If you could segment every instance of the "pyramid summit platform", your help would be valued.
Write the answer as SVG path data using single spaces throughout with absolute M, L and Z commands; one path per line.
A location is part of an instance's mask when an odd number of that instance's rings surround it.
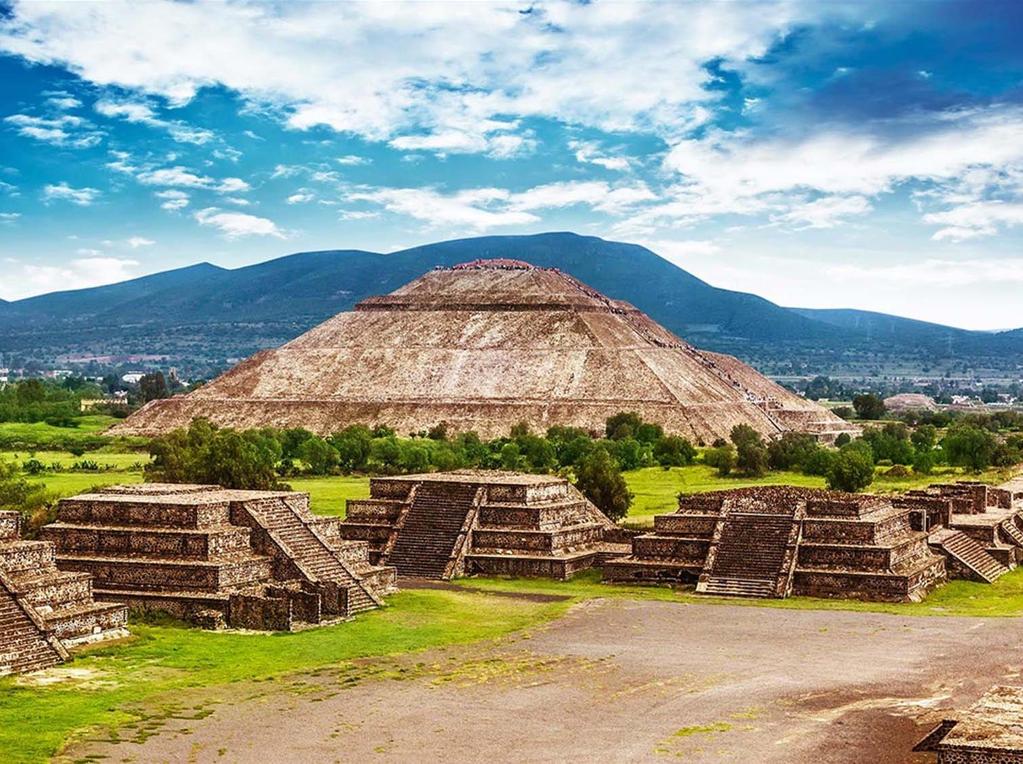
M 668 431 L 707 443 L 727 435 L 736 424 L 748 424 L 767 437 L 791 431 L 811 432 L 825 441 L 854 428 L 819 405 L 793 394 L 733 357 L 702 351 L 683 341 L 627 302 L 610 299 L 563 272 L 514 260 L 480 260 L 433 270 L 388 295 L 369 298 L 277 349 L 262 351 L 191 394 L 151 402 L 110 431 L 115 434 L 158 435 L 186 425 L 199 416 L 232 428 L 303 427 L 324 436 L 351 424 L 388 425 L 402 433 L 419 432 L 445 421 L 451 431 L 474 431 L 486 438 L 505 435 L 514 424 L 525 422 L 538 431 L 557 424 L 601 432 L 609 415 L 631 410 Z

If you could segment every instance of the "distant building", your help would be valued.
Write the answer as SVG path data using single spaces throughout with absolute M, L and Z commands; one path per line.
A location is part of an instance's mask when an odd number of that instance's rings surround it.
M 125 374 L 121 377 L 122 381 L 131 384 L 138 384 L 142 378 L 145 374 L 141 372 L 130 372 Z
M 892 412 L 898 412 L 910 410 L 936 410 L 938 407 L 934 399 L 927 395 L 919 393 L 903 393 L 889 397 L 884 400 L 885 407 Z

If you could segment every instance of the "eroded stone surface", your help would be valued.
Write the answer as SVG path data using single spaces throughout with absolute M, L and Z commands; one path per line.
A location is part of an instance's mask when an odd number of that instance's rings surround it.
M 601 431 L 608 416 L 631 410 L 671 431 L 708 444 L 742 422 L 769 436 L 788 431 L 810 431 L 825 439 L 856 429 L 823 408 L 782 388 L 735 358 L 697 350 L 627 303 L 610 299 L 562 272 L 509 261 L 478 261 L 461 266 L 435 269 L 388 295 L 370 298 L 279 348 L 258 353 L 209 384 L 185 396 L 152 402 L 112 429 L 112 433 L 156 435 L 188 424 L 195 416 L 233 427 L 302 427 L 326 435 L 351 424 L 387 424 L 402 433 L 419 432 L 445 421 L 453 431 L 473 430 L 485 437 L 498 437 L 523 420 L 538 431 L 557 424 Z

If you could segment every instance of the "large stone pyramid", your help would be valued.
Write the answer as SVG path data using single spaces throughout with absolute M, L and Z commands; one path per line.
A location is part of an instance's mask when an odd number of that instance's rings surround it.
M 391 425 L 401 434 L 421 431 L 444 421 L 452 431 L 474 430 L 485 438 L 503 435 L 522 420 L 539 432 L 556 423 L 601 431 L 608 415 L 632 410 L 672 431 L 706 443 L 727 436 L 734 425 L 745 422 L 767 436 L 789 431 L 810 431 L 826 439 L 851 427 L 828 411 L 789 392 L 733 357 L 702 351 L 684 342 L 628 303 L 610 299 L 560 271 L 511 260 L 483 260 L 431 271 L 388 295 L 369 298 L 279 348 L 258 353 L 205 386 L 185 396 L 151 402 L 113 429 L 114 433 L 156 435 L 187 424 L 198 416 L 229 427 L 303 427 L 324 435 L 354 423 Z

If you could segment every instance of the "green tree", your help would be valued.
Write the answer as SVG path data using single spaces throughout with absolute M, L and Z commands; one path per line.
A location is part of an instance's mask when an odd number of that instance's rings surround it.
M 802 469 L 816 451 L 820 451 L 821 447 L 814 436 L 801 433 L 788 432 L 768 444 L 768 461 L 771 469 L 780 470 L 789 470 Z
M 613 440 L 618 440 L 635 437 L 643 424 L 642 418 L 636 412 L 620 412 L 613 415 L 606 420 L 605 427 L 605 433 L 607 438 Z
M 929 452 L 933 450 L 937 442 L 937 428 L 932 424 L 921 424 L 915 429 L 910 437 L 912 443 L 915 449 L 919 452 Z
M 361 425 L 351 425 L 327 439 L 338 453 L 338 463 L 341 469 L 346 473 L 365 469 L 372 453 L 373 437 L 372 431 L 368 427 Z
M 730 443 L 720 446 L 707 449 L 704 453 L 704 463 L 713 468 L 717 469 L 719 474 L 723 476 L 729 475 L 736 464 L 736 452 L 734 447 Z
M 0 459 L 0 510 L 20 512 L 26 520 L 40 519 L 39 515 L 43 514 L 49 500 L 49 496 L 44 485 L 36 482 L 29 482 L 20 476 L 18 466 L 14 463 Z M 41 524 L 41 522 L 33 522 L 33 526 Z
M 634 498 L 616 464 L 606 449 L 597 447 L 582 459 L 576 469 L 576 487 L 599 509 L 610 519 L 617 521 L 625 517 Z
M 663 467 L 679 467 L 689 465 L 693 463 L 697 455 L 696 449 L 690 441 L 678 436 L 665 436 L 655 443 L 653 451 L 653 458 Z
M 339 463 L 339 455 L 336 449 L 324 439 L 314 436 L 303 442 L 299 450 L 299 458 L 308 465 L 309 472 L 315 475 L 328 475 Z
M 886 408 L 882 399 L 876 395 L 871 393 L 866 393 L 855 396 L 853 399 L 853 407 L 858 417 L 865 420 L 877 420 L 884 416 L 886 412 Z
M 968 423 L 957 423 L 951 427 L 942 442 L 942 449 L 949 463 L 954 466 L 960 466 L 976 471 L 982 471 L 992 464 L 995 453 L 997 442 L 993 434 L 986 430 Z
M 521 469 L 522 464 L 522 460 L 520 448 L 516 442 L 508 442 L 500 449 L 500 464 L 503 469 L 515 471 Z
M 187 430 L 179 429 L 152 441 L 149 448 L 153 460 L 146 468 L 146 477 L 167 482 L 216 484 L 227 488 L 265 490 L 279 488 L 276 467 L 282 456 L 281 444 L 265 431 L 252 430 L 241 432 L 227 428 L 219 428 L 204 419 L 195 419 Z
M 166 398 L 170 395 L 164 375 L 160 372 L 154 372 L 143 375 L 139 381 L 139 385 L 140 395 L 144 403 L 154 400 Z
M 871 456 L 869 448 L 860 448 L 854 443 L 840 449 L 832 460 L 826 476 L 826 484 L 829 489 L 850 492 L 862 491 L 873 482 L 875 465 Z
M 759 440 L 745 440 L 739 444 L 736 450 L 735 466 L 743 474 L 749 477 L 762 477 L 767 473 L 769 464 L 769 453 L 763 442 Z

